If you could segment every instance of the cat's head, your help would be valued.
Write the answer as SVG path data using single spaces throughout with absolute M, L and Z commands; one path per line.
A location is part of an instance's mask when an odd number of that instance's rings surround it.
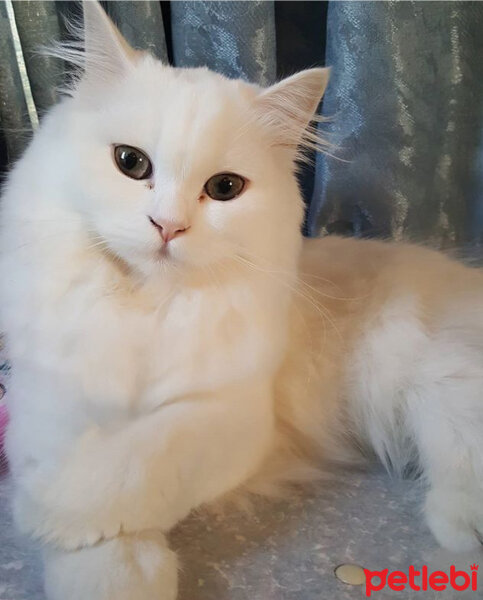
M 313 146 L 317 140 L 308 127 L 328 80 L 328 69 L 313 69 L 300 73 L 266 89 L 238 80 L 231 80 L 205 69 L 177 69 L 162 64 L 149 55 L 131 49 L 96 2 L 84 2 L 85 22 L 85 52 L 67 51 L 68 59 L 84 61 L 84 73 L 63 109 L 66 141 L 66 179 L 72 191 L 70 200 L 111 252 L 146 274 L 163 265 L 202 267 L 241 256 L 253 261 L 258 257 L 270 262 L 296 255 L 303 208 L 294 174 L 300 143 Z

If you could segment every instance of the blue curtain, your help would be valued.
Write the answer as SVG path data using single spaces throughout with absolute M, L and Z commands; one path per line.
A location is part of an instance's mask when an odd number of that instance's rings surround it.
M 482 243 L 483 228 L 483 2 L 358 2 L 210 1 L 111 1 L 102 3 L 130 43 L 180 67 L 206 65 L 230 77 L 240 77 L 266 85 L 301 68 L 326 64 L 333 67 L 332 76 L 321 110 L 331 121 L 323 126 L 323 133 L 333 145 L 330 155 L 314 157 L 315 169 L 305 169 L 300 182 L 307 202 L 306 234 L 337 233 L 360 236 L 379 236 L 429 241 L 438 247 L 467 246 L 473 249 Z M 22 133 L 35 125 L 35 120 L 54 100 L 58 68 L 50 62 L 38 63 L 32 51 L 36 44 L 67 35 L 62 17 L 79 13 L 79 2 L 0 1 L 0 109 L 4 162 L 16 157 L 26 142 Z M 9 4 L 13 7 L 17 32 L 21 43 L 20 54 L 14 40 Z
M 428 241 L 443 247 L 479 244 L 483 230 L 483 4 L 478 2 L 334 2 L 329 5 L 327 47 L 327 63 L 333 66 L 333 76 L 324 101 L 323 112 L 334 121 L 325 129 L 335 147 L 334 153 L 340 160 L 325 155 L 318 157 L 314 191 L 310 208 L 310 232 L 315 235 L 319 231 L 344 231 L 358 235 L 372 235 Z
M 194 1 L 189 2 L 177 1 L 171 4 L 172 41 L 174 62 L 176 66 L 187 67 L 207 66 L 230 77 L 239 77 L 265 85 L 272 83 L 276 76 L 275 35 L 274 2 L 263 0 L 244 1 L 213 1 L 207 2 Z

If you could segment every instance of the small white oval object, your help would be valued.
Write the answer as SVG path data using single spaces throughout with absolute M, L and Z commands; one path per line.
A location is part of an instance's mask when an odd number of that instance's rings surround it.
M 364 571 L 362 567 L 358 565 L 354 564 L 343 564 L 336 567 L 334 571 L 335 576 L 341 581 L 346 584 L 353 585 L 361 585 L 365 583 L 366 579 Z

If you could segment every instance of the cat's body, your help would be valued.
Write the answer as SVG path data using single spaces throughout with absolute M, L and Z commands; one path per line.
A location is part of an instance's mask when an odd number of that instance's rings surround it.
M 301 243 L 302 203 L 292 170 L 296 147 L 324 88 L 326 73 L 320 70 L 305 72 L 265 91 L 200 70 L 175 70 L 130 53 L 94 3 L 87 7 L 87 71 L 74 95 L 52 111 L 8 182 L 2 206 L 1 312 L 13 366 L 8 447 L 16 484 L 15 513 L 20 527 L 46 542 L 47 591 L 50 599 L 131 600 L 172 599 L 176 593 L 176 560 L 164 543 L 164 533 L 194 508 L 248 482 L 268 487 L 272 480 L 303 478 L 324 454 L 336 460 L 348 460 L 355 446 L 369 446 L 389 465 L 398 469 L 417 459 L 429 483 L 427 517 L 440 542 L 460 549 L 477 547 L 482 524 L 483 406 L 482 316 L 483 274 L 420 247 L 331 238 Z M 138 180 L 115 167 L 119 143 L 142 149 L 136 168 L 151 157 L 153 172 Z M 235 187 L 244 178 L 240 194 L 222 202 L 209 195 L 211 175 L 222 172 Z
M 288 355 L 278 379 L 279 416 L 319 446 L 321 454 L 336 460 L 354 460 L 353 448 L 375 454 L 391 470 L 402 474 L 407 467 L 418 465 L 428 485 L 426 516 L 433 532 L 443 546 L 461 550 L 478 546 L 482 521 L 482 414 L 481 384 L 483 380 L 482 314 L 483 274 L 479 270 L 467 267 L 439 253 L 414 245 L 332 238 L 305 242 L 299 276 L 311 285 L 302 284 L 298 289 L 310 299 L 298 298 Z M 314 300 L 321 302 L 324 315 L 312 304 Z

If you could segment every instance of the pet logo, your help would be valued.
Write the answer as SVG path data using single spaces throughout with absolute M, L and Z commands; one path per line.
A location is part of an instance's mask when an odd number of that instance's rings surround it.
M 426 565 L 422 566 L 420 571 L 411 565 L 407 574 L 402 571 L 394 571 L 390 572 L 387 568 L 380 571 L 372 571 L 364 569 L 366 580 L 366 597 L 371 597 L 372 593 L 383 590 L 386 586 L 390 589 L 396 591 L 402 591 L 409 589 L 416 591 L 426 591 L 429 589 L 436 591 L 443 591 L 450 587 L 456 591 L 464 591 L 468 589 L 477 591 L 477 581 L 479 564 L 471 564 L 469 572 L 460 570 L 456 570 L 455 566 L 451 564 L 449 575 L 443 571 L 436 571 L 429 573 Z

